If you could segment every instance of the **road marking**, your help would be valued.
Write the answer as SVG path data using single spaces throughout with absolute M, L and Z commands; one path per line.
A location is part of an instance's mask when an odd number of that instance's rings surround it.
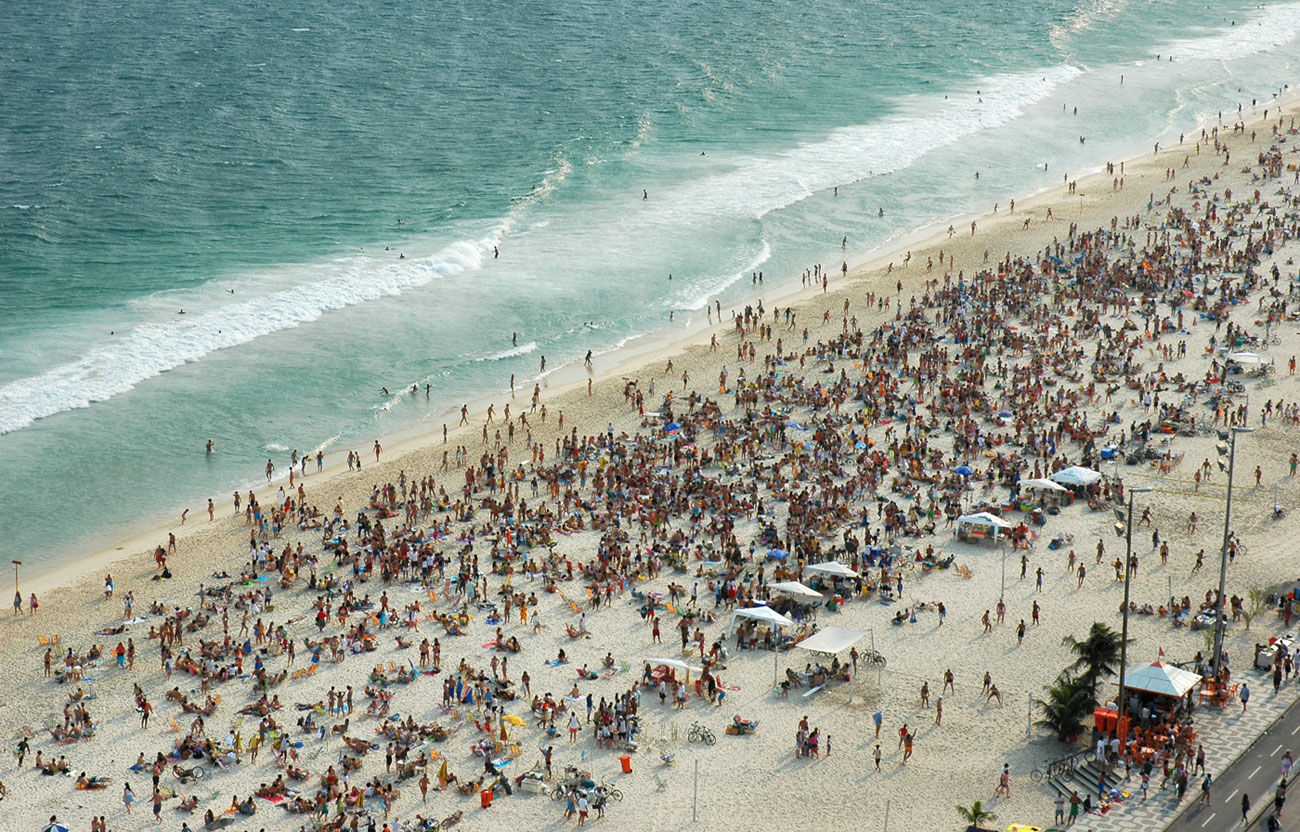
M 1235 797 L 1239 793 L 1240 789 L 1235 789 L 1224 801 L 1224 803 L 1230 803 L 1233 797 Z
M 1262 765 L 1256 767 L 1256 769 L 1252 771 L 1250 775 L 1248 775 L 1248 779 L 1253 779 L 1254 775 L 1258 773 L 1262 769 Z
M 1277 755 L 1278 752 L 1282 750 L 1283 746 L 1282 744 L 1279 744 L 1275 750 L 1270 754 L 1270 757 L 1273 756 Z
M 1217 813 L 1212 813 L 1201 825 L 1202 829 L 1206 826 L 1215 818 Z
M 1300 732 L 1300 726 L 1299 726 L 1291 732 L 1292 737 L 1293 736 Z

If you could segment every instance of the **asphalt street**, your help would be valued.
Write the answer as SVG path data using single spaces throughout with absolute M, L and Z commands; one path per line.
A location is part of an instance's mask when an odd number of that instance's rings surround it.
M 1254 832 L 1267 829 L 1266 823 L 1281 773 L 1281 760 L 1289 749 L 1294 758 L 1300 758 L 1300 700 L 1296 701 L 1265 733 L 1258 737 L 1240 758 L 1223 772 L 1211 772 L 1213 779 L 1209 805 L 1201 803 L 1200 777 L 1190 780 L 1186 799 L 1191 805 L 1166 829 L 1170 832 Z M 1300 765 L 1292 769 L 1291 785 L 1281 818 L 1284 830 L 1300 830 L 1300 788 L 1294 784 Z M 1242 792 L 1249 794 L 1251 826 L 1242 826 Z M 1269 811 L 1262 811 L 1267 803 Z

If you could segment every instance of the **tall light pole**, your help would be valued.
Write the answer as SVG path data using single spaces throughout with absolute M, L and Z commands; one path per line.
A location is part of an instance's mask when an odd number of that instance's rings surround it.
M 1126 553 L 1124 565 L 1124 595 L 1122 609 L 1121 655 L 1119 674 L 1117 732 L 1124 719 L 1126 706 L 1125 687 L 1125 676 L 1127 660 L 1128 625 L 1132 552 L 1132 538 L 1134 495 L 1138 493 L 1148 493 L 1155 489 L 1151 486 L 1139 486 L 1128 489 L 1128 504 L 1124 529 L 1126 541 Z M 1126 745 L 1126 736 L 1119 738 L 1122 745 Z M 1117 534 L 1120 530 L 1120 524 L 1116 523 Z
M 1252 432 L 1253 428 L 1238 426 L 1230 429 L 1230 443 L 1226 448 L 1222 441 L 1215 446 L 1220 456 L 1228 455 L 1228 481 L 1223 534 L 1218 595 L 1216 606 L 1216 619 L 1213 664 L 1213 673 L 1217 679 L 1221 669 L 1224 635 L 1226 624 L 1224 607 L 1226 588 L 1226 575 L 1230 534 L 1230 523 L 1233 488 L 1233 477 L 1235 458 L 1235 442 L 1238 434 Z M 1223 464 L 1220 458 L 1219 463 L 1220 470 Z

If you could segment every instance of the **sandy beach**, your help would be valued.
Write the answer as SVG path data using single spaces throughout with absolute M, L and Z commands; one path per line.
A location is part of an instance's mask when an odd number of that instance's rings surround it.
M 315 819 L 258 796 L 251 816 L 226 811 L 293 768 L 308 775 L 287 784 L 306 802 L 328 787 L 320 775 L 349 756 L 362 760 L 341 787 L 398 788 L 386 812 L 378 793 L 354 805 L 323 798 L 327 818 L 351 828 L 411 829 L 417 815 L 438 821 L 460 811 L 462 828 L 568 829 L 564 802 L 521 789 L 515 778 L 539 763 L 549 745 L 556 776 L 572 765 L 622 792 L 589 821 L 649 830 L 827 825 L 849 815 L 866 827 L 964 829 L 953 806 L 981 799 L 1005 823 L 1051 824 L 1053 791 L 1027 774 L 1071 749 L 1038 725 L 1034 701 L 1071 660 L 1061 641 L 1100 621 L 1119 630 L 1123 585 L 1109 565 L 1122 549 L 1111 511 L 1078 499 L 1035 528 L 1027 549 L 958 540 L 940 515 L 931 534 L 887 533 L 880 510 L 891 501 L 914 506 L 896 487 L 901 456 L 884 454 L 878 487 L 866 489 L 855 441 L 879 451 L 922 432 L 918 412 L 936 463 L 909 471 L 939 489 L 963 460 L 975 471 L 959 488 L 962 505 L 1006 502 L 1008 489 L 991 470 L 997 455 L 1020 455 L 1024 479 L 1080 462 L 1085 448 L 1057 431 L 1049 455 L 1029 451 L 1031 437 L 1052 432 L 1064 412 L 1109 429 L 1095 450 L 1157 415 L 1149 390 L 1210 424 L 1215 411 L 1174 387 L 1206 377 L 1229 323 L 1261 335 L 1268 301 L 1290 301 L 1257 353 L 1274 368 L 1233 399 L 1255 431 L 1238 437 L 1232 527 L 1246 550 L 1228 569 L 1227 594 L 1241 596 L 1295 578 L 1287 563 L 1300 486 L 1287 462 L 1300 447 L 1300 386 L 1288 364 L 1300 350 L 1294 313 L 1297 135 L 1289 108 L 1246 111 L 1203 142 L 1198 135 L 943 229 L 842 273 L 836 262 L 799 293 L 762 300 L 763 313 L 740 335 L 731 308 L 685 340 L 597 358 L 589 376 L 581 366 L 548 377 L 531 409 L 531 382 L 508 394 L 471 413 L 468 426 L 382 440 L 383 453 L 359 446 L 360 471 L 336 453 L 292 483 L 279 477 L 256 495 L 266 509 L 284 498 L 319 510 L 310 525 L 346 517 L 350 556 L 325 550 L 322 530 L 289 522 L 266 538 L 270 563 L 250 569 L 250 525 L 224 494 L 210 522 L 206 506 L 192 506 L 185 524 L 146 531 L 63 570 L 19 578 L 24 612 L 0 628 L 0 728 L 13 747 L 26 735 L 30 748 L 21 770 L 11 754 L 0 768 L 5 829 L 40 829 L 52 814 L 78 831 L 103 814 L 112 830 L 153 829 L 151 773 L 128 767 L 173 752 L 184 737 L 235 738 L 225 771 L 192 757 L 165 761 L 161 829 L 201 829 L 208 809 L 236 830 L 313 828 Z M 902 580 L 901 599 L 881 603 L 882 565 L 862 566 L 877 592 L 819 612 L 815 624 L 861 629 L 888 664 L 861 670 L 850 703 L 847 684 L 774 690 L 772 651 L 737 650 L 729 611 L 713 593 L 731 533 L 739 583 L 776 568 L 760 538 L 769 522 L 785 540 L 793 491 L 815 496 L 826 521 L 808 534 L 826 552 L 872 532 L 881 548 L 899 547 L 887 581 Z M 1214 431 L 1156 434 L 1149 441 L 1167 460 L 1097 465 L 1107 484 L 1155 487 L 1134 500 L 1152 518 L 1134 532 L 1133 602 L 1158 607 L 1187 594 L 1195 608 L 1216 585 L 1227 478 L 1217 469 Z M 1135 291 L 1103 308 L 1058 286 L 1036 306 L 981 308 L 978 295 L 1060 258 L 1067 271 L 1086 256 L 1179 271 L 1191 251 L 1173 209 L 1202 222 L 1200 289 L 1230 277 L 1243 294 L 1218 324 L 1153 292 L 1147 300 L 1174 328 L 1152 338 Z M 729 653 L 712 668 L 726 696 L 716 705 L 695 691 L 680 711 L 640 681 L 647 658 L 701 661 L 678 650 L 677 610 L 698 607 L 702 647 L 722 642 Z M 370 522 L 409 485 L 421 566 L 361 579 L 359 512 Z M 167 679 L 156 630 L 182 610 L 181 627 L 208 619 L 172 651 L 213 643 L 214 666 L 229 667 L 259 619 L 284 633 L 241 650 L 236 678 L 208 683 L 178 667 Z M 1129 666 L 1208 652 L 1204 635 L 1156 613 L 1130 616 Z M 391 738 L 367 708 L 386 699 L 387 716 L 450 734 L 412 743 L 407 759 L 427 758 L 428 794 L 384 760 Z M 599 747 L 587 720 L 591 704 L 639 694 L 630 774 L 621 770 L 622 747 Z M 984 367 L 962 395 L 985 400 L 987 414 L 956 416 L 930 409 L 934 395 L 976 361 L 953 335 L 968 314 Z M 1251 646 L 1286 631 L 1281 617 L 1267 611 L 1226 631 L 1233 675 L 1256 685 Z M 1132 339 L 1133 374 L 1095 383 L 1089 367 L 1102 358 L 1100 332 L 1082 326 L 1085 311 Z M 442 707 L 445 679 L 495 675 L 505 657 L 515 698 Z M 485 758 L 471 748 L 484 741 L 513 792 L 482 808 L 479 794 L 437 789 L 441 766 L 465 783 L 483 775 Z M 466 466 L 479 468 L 499 429 L 508 455 L 495 459 L 519 516 L 508 529 L 501 522 L 502 491 L 478 484 L 466 496 Z M 533 603 L 490 624 L 491 611 L 452 585 L 460 566 L 499 608 L 503 581 Z M 1049 384 L 1033 397 L 993 367 L 1025 368 L 1070 338 L 1080 349 L 1074 367 L 1045 359 L 1032 373 Z M 262 662 L 280 706 L 257 759 L 246 747 L 259 728 L 253 662 Z M 58 636 L 57 650 L 105 651 L 63 683 L 43 673 L 44 640 Z M 871 336 L 897 334 L 915 302 L 925 315 L 906 321 L 932 341 L 905 343 L 906 368 Z M 568 705 L 548 737 L 518 686 L 526 670 L 532 693 Z M 75 723 L 68 696 L 81 689 L 94 738 L 56 743 L 51 731 Z M 655 645 L 644 599 L 673 583 L 686 594 L 659 612 L 663 643 Z M 870 368 L 872 388 L 899 380 L 890 405 L 865 407 L 854 392 Z M 817 758 L 796 756 L 796 735 L 804 715 L 822 740 Z M 952 425 L 969 416 L 989 442 L 960 452 Z M 221 696 L 202 728 L 166 693 L 175 687 L 195 706 Z M 420 641 L 439 638 L 441 673 L 418 673 Z M 1272 234 L 1248 281 L 1232 254 Z M 950 360 L 922 385 L 909 378 L 932 347 Z M 325 702 L 335 690 L 356 695 L 350 714 L 294 707 Z M 776 654 L 780 679 L 819 657 L 792 649 Z M 564 441 L 593 436 L 566 464 L 566 478 L 550 477 Z M 36 754 L 69 759 L 69 774 L 44 776 L 32 768 Z M 736 497 L 725 511 L 702 506 L 705 480 Z M 657 415 L 670 391 L 673 415 L 689 423 L 675 438 Z M 358 649 L 321 647 L 314 666 L 310 642 L 352 634 Z M 1101 829 L 1135 807 L 1124 803 L 1084 824 Z M 1003 599 L 1007 617 L 986 633 L 980 617 Z M 120 670 L 112 651 L 130 638 L 135 667 Z M 948 568 L 924 570 L 913 556 L 931 547 Z M 716 745 L 687 742 L 696 721 L 717 734 Z M 724 734 L 734 715 L 759 724 L 753 734 Z M 161 581 L 153 550 L 177 537 Z M 465 611 L 464 636 L 432 617 Z M 180 782 L 174 766 L 208 768 L 202 781 Z M 955 677 L 938 724 L 935 706 L 949 668 Z M 80 773 L 108 779 L 102 791 L 75 788 Z M 967 302 L 936 301 L 959 282 L 972 293 Z M 1004 762 L 1013 773 L 1010 796 L 994 796 Z M 706 427 L 689 395 L 717 403 Z M 1227 743 L 1206 750 L 1219 766 L 1237 751 Z M 383 521 L 389 541 L 406 522 L 400 511 Z M 1015 341 L 972 326 L 984 314 Z M 907 726 L 915 749 L 904 765 L 899 730 Z M 332 609 L 322 630 L 313 618 L 327 596 Z M 1208 736 L 1219 709 L 1196 711 Z M 499 629 L 520 651 L 492 650 Z M 1072 550 L 1087 567 L 1086 581 L 1066 562 Z M 130 816 L 121 802 L 124 782 L 137 796 Z M 982 690 L 988 672 L 1002 695 L 999 703 Z M 1297 682 L 1288 678 L 1277 698 L 1293 700 Z M 198 796 L 197 809 L 180 811 L 178 796 Z M 842 380 L 850 395 L 840 402 L 828 390 Z M 340 617 L 350 580 L 357 603 Z M 574 742 L 566 730 L 572 712 L 582 726 Z M 799 427 L 823 422 L 834 440 Z M 146 699 L 153 713 L 144 729 L 138 707 Z M 592 609 L 590 587 L 610 598 Z M 1151 535 L 1169 544 L 1165 563 Z M 705 530 L 726 517 L 724 536 Z M 310 713 L 320 732 L 297 724 Z M 289 756 L 277 765 L 276 736 Z M 1273 695 L 1259 675 L 1258 699 Z M 1276 147 L 1281 170 L 1263 157 Z M 790 555 L 790 570 L 813 561 Z

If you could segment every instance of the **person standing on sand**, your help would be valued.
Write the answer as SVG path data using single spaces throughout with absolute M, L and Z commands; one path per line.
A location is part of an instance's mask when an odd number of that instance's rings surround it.
M 131 807 L 135 797 L 128 781 L 124 786 L 122 801 L 129 816 L 132 812 Z
M 873 720 L 875 728 L 875 738 L 879 738 L 883 722 L 883 711 L 878 710 L 873 713 Z

